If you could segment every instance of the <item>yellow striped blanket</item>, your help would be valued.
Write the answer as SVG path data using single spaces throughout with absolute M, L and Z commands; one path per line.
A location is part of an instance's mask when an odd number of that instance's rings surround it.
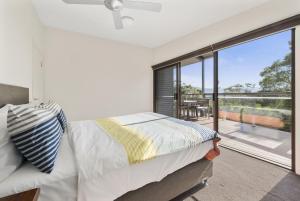
M 154 113 L 141 113 L 137 114 L 95 120 L 98 125 L 117 142 L 123 145 L 127 153 L 129 163 L 132 164 L 137 163 L 159 156 L 172 153 L 178 151 L 192 147 L 200 143 L 217 138 L 217 133 L 214 131 L 198 124 L 177 119 Z

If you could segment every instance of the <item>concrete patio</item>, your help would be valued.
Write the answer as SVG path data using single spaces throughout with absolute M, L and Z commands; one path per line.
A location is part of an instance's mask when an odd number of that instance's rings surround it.
M 260 126 L 254 126 L 250 124 L 242 124 L 238 122 L 227 120 L 219 119 L 219 131 L 222 137 L 221 145 L 246 154 L 250 155 L 287 168 L 291 168 L 291 136 L 289 132 L 280 131 L 276 129 L 268 128 Z M 199 118 L 196 122 L 200 124 L 208 127 L 213 128 L 213 118 Z

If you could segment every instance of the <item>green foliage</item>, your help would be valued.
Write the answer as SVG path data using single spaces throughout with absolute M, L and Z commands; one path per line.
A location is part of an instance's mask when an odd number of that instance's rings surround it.
M 184 83 L 183 83 L 181 87 L 181 93 L 184 95 L 193 94 L 197 95 L 201 95 L 202 94 L 202 90 L 196 87 L 191 86 L 193 85 L 188 85 Z
M 243 115 L 247 114 L 260 116 L 264 116 L 277 118 L 281 119 L 284 123 L 284 127 L 279 130 L 281 130 L 289 132 L 291 131 L 291 110 L 282 109 L 266 108 L 260 108 L 243 106 L 229 105 L 222 105 L 219 107 L 221 111 L 227 112 L 238 113 L 240 114 L 240 122 L 243 123 Z
M 246 106 L 220 106 L 220 110 L 223 111 L 236 113 L 249 114 L 253 115 L 266 116 L 278 118 L 283 119 L 286 115 L 290 116 L 291 115 L 291 111 L 289 110 L 278 109 L 266 108 L 245 107 Z
M 291 60 L 292 58 L 291 51 L 281 60 L 274 61 L 271 65 L 264 68 L 260 74 L 262 78 L 259 84 L 261 88 L 261 92 L 287 92 L 291 91 L 291 65 L 292 61 Z M 247 83 L 243 84 L 236 84 L 227 88 L 224 89 L 224 92 L 239 93 L 245 93 L 250 92 L 255 88 L 255 84 Z M 291 50 L 291 42 L 289 42 L 290 48 Z
M 285 61 L 276 61 L 270 66 L 265 68 L 260 74 L 263 78 L 259 83 L 263 92 L 283 92 L 290 91 L 291 89 L 291 65 L 284 65 Z
M 243 84 L 236 84 L 232 86 L 225 88 L 224 91 L 226 93 L 248 93 L 252 92 L 252 91 L 255 87 L 257 85 L 250 83 L 247 83 Z
M 240 122 L 243 123 L 243 119 L 244 107 L 240 108 Z
M 230 112 L 240 113 L 240 121 L 243 122 L 243 114 L 249 114 L 279 118 L 284 122 L 284 128 L 281 129 L 285 131 L 290 131 L 291 127 L 291 119 L 292 101 L 288 99 L 272 99 L 274 100 L 266 99 L 221 99 L 219 103 L 220 107 L 220 110 Z M 264 68 L 260 74 L 261 80 L 259 83 L 261 89 L 259 92 L 291 92 L 291 62 L 292 56 L 290 51 L 285 57 L 281 60 L 274 61 L 271 65 Z M 246 83 L 244 84 L 236 84 L 225 89 L 224 90 L 225 93 L 251 93 L 254 88 L 256 84 Z M 292 44 L 289 42 L 290 46 Z
M 265 67 L 263 71 L 259 74 L 262 78 L 262 79 L 259 83 L 261 88 L 263 92 L 286 92 L 291 90 L 291 60 L 292 56 L 290 51 L 283 59 L 284 60 L 278 60 L 274 62 L 271 66 Z M 291 43 L 289 42 L 289 43 L 291 47 Z
M 239 93 L 243 92 L 243 85 L 239 84 L 236 84 L 234 85 L 224 89 L 224 92 L 229 93 Z

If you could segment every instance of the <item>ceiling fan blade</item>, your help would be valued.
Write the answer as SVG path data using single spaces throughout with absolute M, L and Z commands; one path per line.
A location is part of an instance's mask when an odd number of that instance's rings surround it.
M 124 27 L 123 24 L 121 15 L 120 10 L 116 10 L 118 11 L 112 11 L 113 17 L 114 22 L 116 30 L 117 29 L 122 29 Z
M 134 9 L 150 11 L 156 12 L 160 12 L 162 8 L 162 7 L 161 3 L 146 2 L 140 1 L 135 1 L 128 0 L 124 1 L 124 6 L 125 8 Z
M 64 2 L 68 4 L 82 4 L 97 5 L 104 5 L 104 1 L 106 0 L 61 0 Z

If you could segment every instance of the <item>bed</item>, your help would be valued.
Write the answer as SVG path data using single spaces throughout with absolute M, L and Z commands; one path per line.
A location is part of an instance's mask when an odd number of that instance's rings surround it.
M 173 200 L 182 200 L 187 197 L 192 193 L 204 187 L 207 181 L 212 175 L 212 161 L 204 159 L 205 155 L 214 148 L 214 142 L 210 140 L 192 147 L 169 154 L 161 155 L 150 160 L 146 160 L 141 163 L 132 164 L 115 168 L 107 168 L 111 171 L 105 171 L 105 174 L 99 174 L 96 179 L 85 181 L 80 174 L 80 166 L 76 165 L 80 162 L 78 157 L 74 156 L 74 136 L 70 141 L 70 136 L 74 135 L 78 138 L 75 133 L 80 131 L 78 128 L 90 128 L 91 121 L 71 122 L 72 135 L 64 135 L 62 139 L 55 167 L 51 174 L 45 174 L 37 171 L 32 165 L 27 162 L 0 184 L 0 197 L 31 189 L 37 187 L 41 189 L 40 197 L 39 201 L 62 200 L 72 201 L 79 200 L 108 200 L 127 201 L 154 200 L 158 201 Z M 28 89 L 17 87 L 4 85 L 0 85 L 0 106 L 7 104 L 21 104 L 28 103 Z

